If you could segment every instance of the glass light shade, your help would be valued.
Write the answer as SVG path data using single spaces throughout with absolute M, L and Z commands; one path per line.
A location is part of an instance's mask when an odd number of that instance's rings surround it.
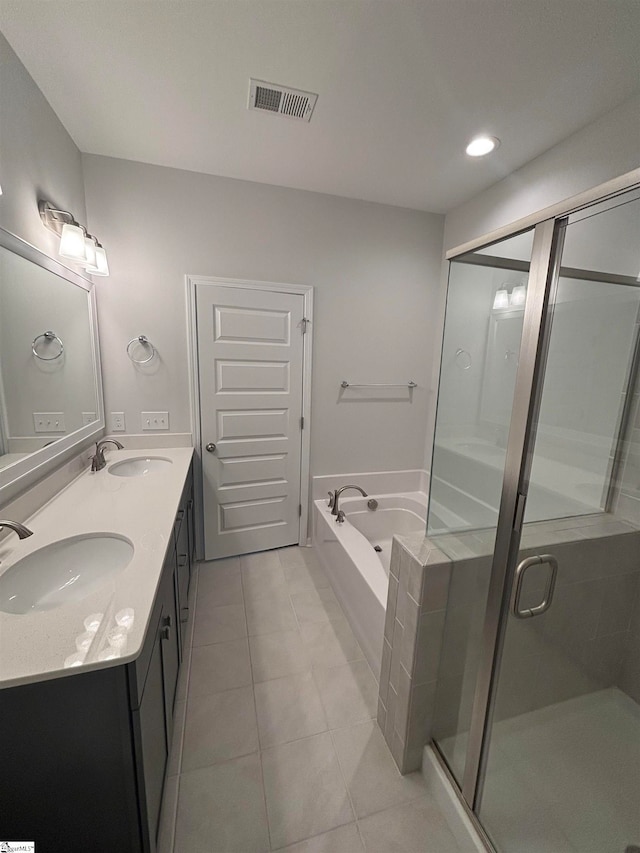
M 85 236 L 83 230 L 80 226 L 67 223 L 62 226 L 59 251 L 59 255 L 64 258 L 77 262 L 84 263 L 86 258 L 85 249 Z
M 507 308 L 509 305 L 509 295 L 507 289 L 499 289 L 496 293 L 494 299 L 493 308 L 496 309 Z
M 99 245 L 95 246 L 96 268 L 90 271 L 92 275 L 105 276 L 109 276 L 109 270 L 106 253 L 103 247 Z
M 524 305 L 526 300 L 526 285 L 518 285 L 513 288 L 510 299 L 510 304 L 513 306 L 519 307 Z
M 85 267 L 87 272 L 92 273 L 97 270 L 96 255 L 96 245 L 93 239 L 89 237 L 85 237 Z

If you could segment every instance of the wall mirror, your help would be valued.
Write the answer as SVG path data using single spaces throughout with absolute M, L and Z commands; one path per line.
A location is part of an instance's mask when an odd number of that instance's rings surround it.
M 0 229 L 0 505 L 71 455 L 75 448 L 100 435 L 105 427 L 95 305 L 92 283 L 8 232 Z

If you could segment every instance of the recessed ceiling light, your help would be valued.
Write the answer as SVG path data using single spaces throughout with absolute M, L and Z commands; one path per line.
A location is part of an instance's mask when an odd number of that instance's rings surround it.
M 466 152 L 469 156 L 476 157 L 482 157 L 494 151 L 500 144 L 500 140 L 495 137 L 482 135 L 473 138 L 466 148 Z

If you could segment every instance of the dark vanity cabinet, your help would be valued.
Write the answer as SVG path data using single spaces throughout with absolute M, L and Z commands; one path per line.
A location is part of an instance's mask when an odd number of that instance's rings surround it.
M 193 493 L 192 478 L 189 476 L 181 500 L 181 508 L 177 514 L 174 526 L 174 538 L 177 564 L 176 569 L 176 597 L 180 630 L 180 647 L 183 648 L 185 640 L 187 624 L 189 620 L 188 594 L 191 574 L 193 530 Z
M 192 552 L 189 539 L 193 509 L 192 479 L 190 474 L 184 490 L 158 587 L 142 650 L 132 663 L 0 690 L 0 839 L 35 840 L 37 853 L 100 853 L 110 851 L 155 852 L 163 790 L 172 737 L 174 704 L 189 615 L 188 594 Z

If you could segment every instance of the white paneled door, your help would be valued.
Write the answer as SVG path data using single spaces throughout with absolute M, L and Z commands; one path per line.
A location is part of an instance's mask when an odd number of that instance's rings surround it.
M 301 446 L 303 386 L 303 336 L 306 324 L 303 320 L 304 295 L 299 294 L 230 286 L 197 284 L 196 300 L 201 429 L 205 555 L 207 560 L 295 544 L 299 541 Z

